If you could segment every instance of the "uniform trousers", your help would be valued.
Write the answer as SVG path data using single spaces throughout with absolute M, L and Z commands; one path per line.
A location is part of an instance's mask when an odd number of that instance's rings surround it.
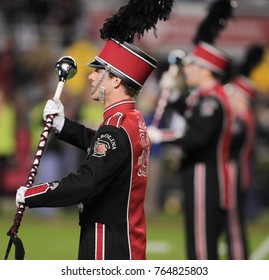
M 181 171 L 182 185 L 184 196 L 185 229 L 186 230 L 187 246 L 187 257 L 191 260 L 215 260 L 219 258 L 218 253 L 218 240 L 225 228 L 226 222 L 226 211 L 220 207 L 219 196 L 220 195 L 217 171 L 215 165 L 209 166 L 201 162 L 182 167 Z

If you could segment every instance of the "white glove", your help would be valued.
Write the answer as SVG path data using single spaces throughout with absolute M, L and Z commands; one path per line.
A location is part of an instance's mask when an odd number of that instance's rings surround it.
M 162 142 L 162 131 L 156 127 L 154 126 L 149 126 L 147 129 L 148 133 L 152 143 L 154 144 L 158 144 Z
M 19 207 L 19 203 L 25 203 L 25 193 L 28 188 L 23 186 L 22 186 L 17 190 L 16 197 L 16 203 L 17 207 Z
M 167 129 L 159 129 L 156 127 L 152 125 L 147 128 L 148 133 L 152 143 L 155 144 L 163 143 L 168 142 L 172 142 L 177 140 L 178 139 L 183 137 L 184 133 L 184 131 L 182 130 L 174 130 L 169 128 Z
M 51 114 L 55 116 L 53 120 L 52 127 L 55 128 L 56 131 L 59 132 L 61 131 L 64 125 L 65 119 L 64 111 L 64 107 L 60 100 L 58 98 L 54 98 L 47 101 L 46 105 L 43 112 L 43 119 L 46 121 L 47 116 Z

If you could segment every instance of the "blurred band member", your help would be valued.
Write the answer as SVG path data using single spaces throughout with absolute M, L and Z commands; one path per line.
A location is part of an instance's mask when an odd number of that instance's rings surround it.
M 255 133 L 255 119 L 253 109 L 253 103 L 256 98 L 257 92 L 255 87 L 248 77 L 241 75 L 237 75 L 230 83 L 226 85 L 228 95 L 230 99 L 233 111 L 232 138 L 231 145 L 231 149 L 229 161 L 230 179 L 230 201 L 227 219 L 227 231 L 230 259 L 247 259 L 248 255 L 245 224 L 245 201 L 251 178 L 251 162 L 254 145 Z
M 185 107 L 186 129 L 182 131 L 159 130 L 154 127 L 149 127 L 149 132 L 152 142 L 167 142 L 181 146 L 184 154 L 182 161 L 181 171 L 182 186 L 184 193 L 184 197 L 187 246 L 187 255 L 188 259 L 218 259 L 218 240 L 225 227 L 226 219 L 226 211 L 228 204 L 228 181 L 229 183 L 227 164 L 231 133 L 231 110 L 228 98 L 224 91 L 224 87 L 220 84 L 219 79 L 224 73 L 228 63 L 226 56 L 223 52 L 209 44 L 201 41 L 194 49 L 193 53 L 187 57 L 185 61 L 184 72 L 186 83 L 192 90 Z

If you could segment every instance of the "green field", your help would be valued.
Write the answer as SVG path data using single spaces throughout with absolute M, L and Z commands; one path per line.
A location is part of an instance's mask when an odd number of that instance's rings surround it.
M 78 215 L 76 209 L 71 208 L 65 210 L 61 209 L 52 217 L 43 218 L 34 210 L 26 209 L 18 235 L 22 240 L 26 251 L 25 260 L 77 260 L 77 254 L 79 235 Z M 161 214 L 147 218 L 147 235 L 148 243 L 147 258 L 153 260 L 167 260 L 186 259 L 185 254 L 183 226 L 182 214 L 169 215 Z M 269 259 L 269 211 L 264 211 L 257 220 L 248 223 L 249 244 L 252 257 L 256 259 Z M 12 225 L 14 216 L 16 210 L 15 206 L 9 205 L 9 207 L 2 208 L 0 215 L 0 259 L 3 259 L 9 238 L 6 234 L 9 229 Z M 226 259 L 225 243 L 221 241 L 220 248 L 221 259 Z M 14 249 L 12 249 L 8 259 L 14 259 Z

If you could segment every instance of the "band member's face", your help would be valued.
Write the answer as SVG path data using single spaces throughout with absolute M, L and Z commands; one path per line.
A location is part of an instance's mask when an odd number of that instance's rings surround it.
M 98 101 L 100 98 L 100 89 L 101 87 L 106 88 L 108 79 L 108 72 L 104 69 L 100 69 L 96 68 L 88 77 L 88 78 L 91 83 L 91 91 L 90 91 L 92 99 Z
M 198 64 L 196 63 L 192 63 L 185 65 L 183 69 L 185 75 L 186 83 L 189 87 L 198 87 L 203 83 L 207 69 L 206 69 Z

